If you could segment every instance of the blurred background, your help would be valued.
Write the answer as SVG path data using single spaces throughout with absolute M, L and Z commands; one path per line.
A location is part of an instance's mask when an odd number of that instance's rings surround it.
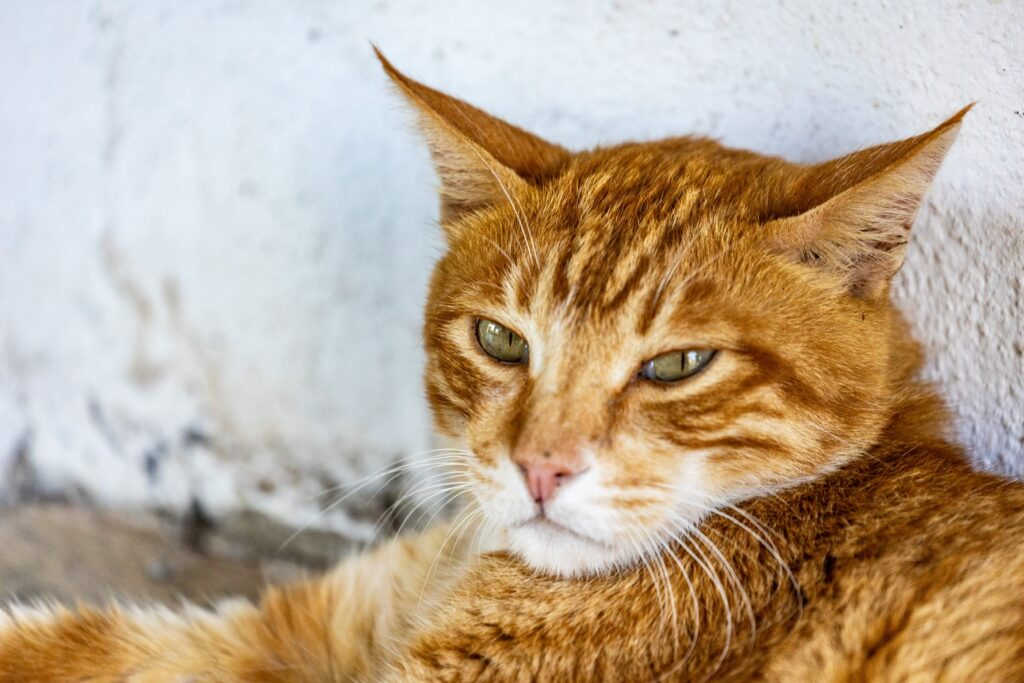
M 186 2 L 6 0 L 0 9 L 0 501 L 0 593 L 102 596 L 112 590 L 165 598 L 177 592 L 199 597 L 252 589 L 263 580 L 326 564 L 354 545 L 371 542 L 410 476 L 382 477 L 336 506 L 341 487 L 434 446 L 421 385 L 421 307 L 431 264 L 443 247 L 436 224 L 435 179 L 408 116 L 372 57 L 371 40 L 407 73 L 571 148 L 692 132 L 799 161 L 811 162 L 929 129 L 969 102 L 977 102 L 922 211 L 896 293 L 931 355 L 927 375 L 940 383 L 956 415 L 956 435 L 982 467 L 1024 475 L 1024 2 L 975 0 L 872 3 L 532 0 L 513 3 L 325 0 Z

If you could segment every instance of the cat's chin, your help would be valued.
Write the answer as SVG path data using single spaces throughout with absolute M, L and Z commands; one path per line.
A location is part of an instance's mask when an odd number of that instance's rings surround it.
M 601 574 L 632 563 L 636 551 L 617 547 L 588 537 L 543 518 L 536 518 L 508 529 L 507 536 L 510 551 L 533 569 L 545 573 L 568 578 Z

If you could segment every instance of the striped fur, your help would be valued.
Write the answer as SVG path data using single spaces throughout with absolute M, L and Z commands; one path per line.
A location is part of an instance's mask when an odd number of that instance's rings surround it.
M 888 296 L 889 280 L 900 267 L 914 215 L 961 123 L 963 111 L 928 133 L 817 165 L 798 165 L 690 137 L 571 153 L 403 75 L 381 60 L 417 113 L 441 178 L 442 221 L 448 245 L 434 272 L 425 316 L 426 386 L 439 432 L 463 444 L 443 481 L 470 500 L 456 521 L 419 535 L 399 538 L 321 578 L 270 591 L 259 605 L 235 604 L 215 611 L 12 610 L 0 627 L 0 680 L 422 681 L 641 680 L 804 681 L 1024 680 L 1024 486 L 972 471 L 960 450 L 945 439 L 947 416 L 933 389 L 916 379 L 921 353 Z M 512 459 L 521 452 L 570 453 L 588 465 L 545 504 L 543 523 Z M 705 371 L 676 385 L 651 384 L 637 374 L 644 360 L 685 347 L 719 350 Z M 497 321 L 526 338 L 531 352 L 525 365 L 502 365 L 484 354 L 472 332 L 479 317 Z

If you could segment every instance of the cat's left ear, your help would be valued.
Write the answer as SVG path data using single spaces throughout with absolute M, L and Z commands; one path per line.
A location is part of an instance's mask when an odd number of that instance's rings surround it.
M 515 202 L 529 185 L 540 183 L 556 174 L 570 157 L 569 151 L 488 114 L 465 102 L 423 85 L 400 72 L 374 47 L 375 52 L 385 71 L 417 112 L 421 129 L 428 143 L 435 166 L 441 181 L 441 219 L 446 231 L 450 231 L 452 222 L 459 217 L 483 207 L 501 202 Z
M 963 116 L 970 109 L 969 105 L 930 132 L 898 142 L 867 149 L 811 168 L 801 183 L 802 204 L 809 208 L 798 215 L 770 221 L 767 234 L 774 248 L 802 262 L 831 270 L 845 280 L 848 289 L 854 296 L 873 297 L 885 291 L 887 283 L 902 265 L 911 227 L 921 202 L 947 152 L 957 136 Z

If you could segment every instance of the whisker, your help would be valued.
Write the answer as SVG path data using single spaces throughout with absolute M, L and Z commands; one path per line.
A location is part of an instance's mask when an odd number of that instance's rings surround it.
M 669 607 L 669 613 L 672 619 L 673 635 L 673 644 L 677 643 L 679 637 L 678 616 L 678 611 L 677 604 L 673 587 L 662 553 L 656 551 L 656 548 L 651 548 L 655 551 L 653 555 L 658 561 L 665 583 Z
M 693 528 L 690 532 L 694 537 L 702 542 L 723 566 L 727 576 L 735 586 L 740 594 L 746 610 L 751 627 L 751 643 L 752 645 L 756 637 L 756 619 L 751 601 L 749 595 L 731 564 L 714 542 L 697 528 Z
M 674 652 L 679 642 L 679 605 L 676 601 L 676 593 L 672 586 L 672 580 L 669 574 L 669 570 L 665 563 L 665 553 L 661 551 L 668 548 L 664 540 L 655 539 L 649 531 L 644 531 L 644 536 L 647 541 L 646 545 L 651 549 L 652 554 L 657 560 L 665 580 L 666 589 L 669 595 L 669 613 L 672 617 L 672 644 Z
M 645 553 L 659 562 L 660 574 L 664 581 L 665 587 L 665 594 L 666 608 L 663 610 L 670 616 L 672 621 L 674 641 L 678 640 L 679 633 L 678 626 L 678 621 L 677 604 L 669 575 L 663 559 L 657 550 L 650 532 L 640 529 L 641 542 L 645 549 Z M 652 565 L 652 571 L 656 568 Z
M 466 493 L 466 490 L 455 490 L 455 492 L 449 491 L 447 496 L 428 521 L 428 525 L 431 523 L 438 513 L 453 501 Z M 395 535 L 396 539 L 400 537 L 402 528 L 411 516 L 413 512 L 421 506 L 422 502 L 414 507 L 405 517 L 398 531 Z M 392 558 L 399 547 L 397 542 L 389 545 L 391 552 Z M 392 573 L 392 586 L 397 588 L 397 573 Z M 392 559 L 389 565 L 395 566 L 396 562 Z M 422 512 L 419 518 L 422 519 Z
M 665 612 L 662 595 L 659 583 L 649 563 L 647 554 L 644 550 L 637 542 L 634 528 L 631 524 L 627 529 L 627 539 L 633 547 L 654 587 L 659 607 L 660 619 L 660 625 L 664 625 Z
M 445 508 L 449 504 L 460 496 L 469 492 L 469 484 L 459 484 L 444 488 L 419 501 L 405 516 L 395 533 L 394 536 L 400 536 L 413 513 L 422 508 L 428 503 L 440 496 L 454 493 L 454 496 L 445 498 L 443 503 L 436 508 L 433 512 L 425 525 L 422 522 L 423 517 L 427 512 L 426 508 L 420 512 L 415 524 L 416 528 L 429 529 L 435 519 Z
M 715 667 L 704 680 L 709 680 L 711 676 L 723 664 L 730 648 L 734 626 L 733 622 L 731 605 L 723 584 L 717 574 L 710 565 L 709 560 L 699 548 L 695 546 L 691 549 L 684 539 L 675 534 L 669 534 L 676 542 L 706 574 L 711 581 L 723 604 L 726 623 L 726 636 L 723 648 Z
M 402 459 L 417 458 L 417 460 L 391 466 L 354 482 L 338 487 L 332 487 L 329 491 L 351 486 L 356 487 L 339 497 L 317 512 L 311 520 L 301 526 L 283 541 L 278 549 L 279 553 L 296 538 L 307 530 L 320 519 L 336 508 L 353 495 L 376 479 L 382 476 L 391 475 L 371 498 L 371 502 L 392 481 L 402 472 L 412 467 L 429 463 L 437 463 L 467 461 L 473 461 L 470 457 L 463 455 L 461 449 L 437 449 L 426 452 L 436 454 L 422 460 L 420 453 Z
M 449 461 L 455 462 L 459 461 L 468 462 L 474 460 L 471 452 L 458 449 L 435 449 L 403 458 L 382 469 L 356 480 L 324 489 L 309 499 L 311 500 L 320 498 L 327 494 L 348 489 L 354 487 L 358 490 L 378 479 L 385 476 L 398 474 L 414 467 L 440 462 Z M 421 457 L 428 454 L 434 454 L 426 458 Z
M 423 596 L 427 585 L 432 577 L 438 561 L 448 542 L 454 533 L 459 532 L 453 543 L 453 552 L 456 545 L 457 547 L 468 524 L 474 523 L 482 514 L 479 508 L 471 507 L 467 507 L 469 514 L 460 522 L 453 525 L 439 547 L 425 577 L 417 603 L 418 606 L 422 604 Z
M 742 522 L 736 519 L 727 513 L 712 507 L 708 508 L 710 512 L 731 522 L 748 533 L 766 549 L 782 570 L 791 585 L 797 599 L 798 613 L 802 614 L 803 608 L 803 592 L 798 580 L 792 570 L 782 557 L 780 552 L 775 543 L 767 538 L 767 530 L 763 524 L 752 515 L 738 507 L 725 503 L 726 506 L 758 527 L 762 534 L 758 534 Z
M 477 232 L 476 235 L 478 238 L 486 240 L 489 243 L 504 256 L 510 267 L 510 272 L 515 269 L 516 263 L 509 253 L 501 246 L 497 242 L 481 232 Z
M 686 278 L 676 285 L 675 289 L 685 288 L 696 277 L 700 275 L 731 251 L 735 244 L 734 240 L 695 269 L 687 273 Z M 655 302 L 659 303 L 663 290 L 675 273 L 675 271 L 682 260 L 689 252 L 693 242 L 696 241 L 696 233 L 694 237 L 687 246 L 687 250 L 678 257 L 673 266 L 663 279 L 656 294 Z
M 687 504 L 697 506 L 709 513 L 727 520 L 732 523 L 755 539 L 765 549 L 778 565 L 791 585 L 798 602 L 798 612 L 802 614 L 803 608 L 802 590 L 799 583 L 791 569 L 782 557 L 777 545 L 768 537 L 773 533 L 778 536 L 782 537 L 750 513 L 730 503 L 707 496 L 700 496 L 712 504 L 707 504 L 694 501 L 692 497 L 700 494 L 690 491 L 685 492 L 666 484 L 659 487 L 682 493 L 688 496 Z M 745 519 L 761 533 L 759 533 L 746 524 L 720 509 L 720 507 L 726 507 Z
M 658 680 L 663 681 L 677 672 L 688 660 L 695 650 L 700 631 L 700 605 L 694 585 L 688 573 L 677 555 L 672 549 L 667 540 L 661 539 L 659 543 L 664 552 L 673 560 L 687 585 L 690 594 L 693 613 L 694 625 L 690 640 L 690 644 L 685 655 L 671 669 L 660 676 Z

